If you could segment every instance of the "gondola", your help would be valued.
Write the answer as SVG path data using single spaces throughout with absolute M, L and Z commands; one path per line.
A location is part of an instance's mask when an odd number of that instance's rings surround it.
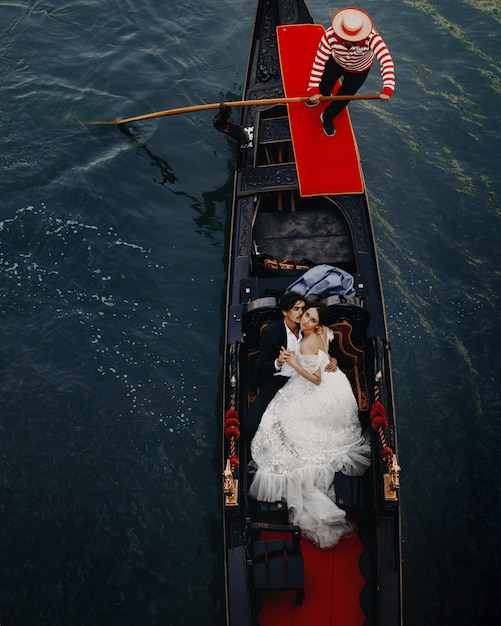
M 222 411 L 222 497 L 224 526 L 226 626 L 346 625 L 398 626 L 402 624 L 402 592 L 400 487 L 389 340 L 373 228 L 356 142 L 347 108 L 336 120 L 336 137 L 326 137 L 319 119 L 322 106 L 309 107 L 297 99 L 305 95 L 309 67 L 323 29 L 315 23 L 303 0 L 258 0 L 243 97 L 240 124 L 229 122 L 227 107 L 223 106 L 213 125 L 238 141 L 229 241 Z M 357 400 L 361 424 L 371 443 L 371 465 L 362 477 L 333 476 L 337 503 L 357 526 L 357 532 L 342 539 L 335 547 L 323 551 L 302 536 L 299 528 L 288 524 L 287 502 L 258 502 L 247 494 L 253 477 L 248 443 L 245 438 L 245 418 L 258 389 L 256 367 L 261 329 L 268 323 L 281 316 L 277 301 L 287 287 L 319 265 L 337 269 L 353 277 L 353 293 L 332 293 L 320 297 L 328 305 L 334 338 L 332 349 L 342 370 L 347 374 Z

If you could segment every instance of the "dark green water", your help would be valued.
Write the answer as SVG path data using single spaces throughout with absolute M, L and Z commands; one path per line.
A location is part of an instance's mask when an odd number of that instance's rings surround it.
M 212 111 L 158 119 L 130 125 L 126 134 L 111 126 L 91 126 L 83 122 L 240 98 L 256 2 L 252 0 L 177 3 L 148 0 L 75 0 L 46 2 L 0 1 L 0 131 L 0 271 L 2 332 L 0 342 L 0 619 L 3 626 L 220 625 L 223 619 L 218 409 L 225 268 L 225 238 L 231 191 L 234 146 L 212 129 Z M 499 272 L 501 57 L 498 44 L 501 16 L 500 0 L 397 0 L 377 3 L 364 0 L 357 4 L 371 13 L 397 64 L 397 90 L 390 103 L 361 102 L 350 105 L 374 218 L 393 354 L 403 505 L 405 625 L 485 625 L 500 617 L 501 553 L 501 464 L 498 451 L 501 438 Z M 338 6 L 309 0 L 314 18 L 325 26 Z M 375 67 L 363 91 L 379 91 L 380 81 Z

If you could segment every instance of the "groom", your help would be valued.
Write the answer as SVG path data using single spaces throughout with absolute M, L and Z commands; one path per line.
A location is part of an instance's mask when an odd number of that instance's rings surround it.
M 245 419 L 244 428 L 249 444 L 256 432 L 266 408 L 279 389 L 283 387 L 294 371 L 281 357 L 282 348 L 295 353 L 300 336 L 300 321 L 306 305 L 304 297 L 296 292 L 287 292 L 281 298 L 279 304 L 283 317 L 268 324 L 262 332 L 260 342 L 260 349 L 257 366 L 260 391 L 251 406 Z M 331 358 L 331 363 L 325 368 L 334 372 L 337 367 L 337 361 Z

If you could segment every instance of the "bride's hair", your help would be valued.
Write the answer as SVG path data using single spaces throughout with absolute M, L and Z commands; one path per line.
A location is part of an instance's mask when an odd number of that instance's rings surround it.
M 311 308 L 316 308 L 318 312 L 319 322 L 322 326 L 327 326 L 329 322 L 329 308 L 325 303 L 321 302 L 307 302 L 305 307 L 305 311 Z

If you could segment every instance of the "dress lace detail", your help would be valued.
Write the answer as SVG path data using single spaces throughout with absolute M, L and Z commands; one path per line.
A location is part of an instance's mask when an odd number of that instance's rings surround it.
M 370 445 L 362 435 L 358 414 L 358 407 L 348 379 L 342 371 L 328 372 L 323 370 L 330 360 L 327 352 L 322 350 L 316 355 L 301 355 L 299 342 L 297 353 L 298 364 L 313 373 L 320 367 L 322 371 L 321 384 L 315 385 L 296 372 L 269 404 L 251 445 L 251 451 L 257 470 L 249 492 L 251 496 L 263 501 L 285 500 L 288 504 L 290 522 L 301 527 L 303 535 L 323 548 L 332 547 L 345 533 L 354 531 L 354 526 L 346 518 L 346 513 L 335 504 L 334 473 L 341 471 L 348 475 L 362 475 L 370 463 Z M 329 328 L 328 341 L 332 339 L 332 332 Z

